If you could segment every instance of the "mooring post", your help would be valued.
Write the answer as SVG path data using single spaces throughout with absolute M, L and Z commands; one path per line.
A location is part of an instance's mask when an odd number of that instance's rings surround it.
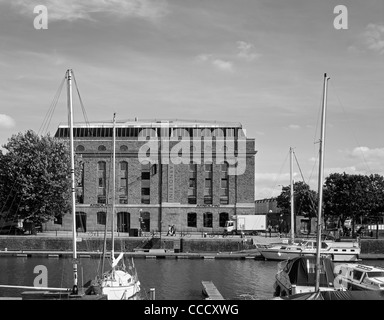
M 151 300 L 155 300 L 155 288 L 150 288 L 150 294 L 149 299 Z

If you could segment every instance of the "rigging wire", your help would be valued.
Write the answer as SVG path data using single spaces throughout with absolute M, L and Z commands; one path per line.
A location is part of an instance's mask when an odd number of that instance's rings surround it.
M 355 141 L 358 146 L 360 146 L 359 151 L 360 149 L 361 153 L 364 163 L 366 166 L 368 172 L 372 173 L 372 171 L 367 162 L 363 151 L 362 150 L 361 145 L 357 139 L 357 138 L 354 131 L 353 131 L 350 126 L 350 128 L 349 128 Z M 332 88 L 336 89 L 335 90 L 335 94 L 336 96 L 342 111 L 343 112 L 346 119 L 349 120 L 346 112 L 345 109 L 342 104 L 338 94 L 337 95 L 336 87 L 331 82 Z
M 46 132 L 48 129 L 51 121 L 60 96 L 65 82 L 66 76 L 62 79 L 62 80 L 56 93 L 54 97 L 42 123 L 39 129 L 38 134 L 46 133 Z
M 274 181 L 273 187 L 274 185 L 272 192 L 271 190 L 271 194 L 269 198 L 272 198 L 273 197 L 273 193 L 275 189 L 276 185 L 276 182 L 279 181 L 281 174 L 282 170 L 284 166 L 287 161 L 289 155 L 289 151 L 288 151 L 279 172 L 278 175 Z

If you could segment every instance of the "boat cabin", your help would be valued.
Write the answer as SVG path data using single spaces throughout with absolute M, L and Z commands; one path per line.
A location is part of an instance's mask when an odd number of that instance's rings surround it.
M 359 264 L 344 264 L 336 266 L 335 270 L 335 274 L 338 280 L 338 283 L 349 290 L 384 290 L 384 269 L 383 267 L 363 265 Z

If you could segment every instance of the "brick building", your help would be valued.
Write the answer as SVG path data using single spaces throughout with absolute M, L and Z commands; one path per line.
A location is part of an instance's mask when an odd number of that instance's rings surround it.
M 149 120 L 141 121 L 135 120 L 115 122 L 115 177 L 116 181 L 115 194 L 115 231 L 132 233 L 140 228 L 144 231 L 167 231 L 169 225 L 175 225 L 177 231 L 186 230 L 190 232 L 205 231 L 222 231 L 226 220 L 236 214 L 255 214 L 254 192 L 255 170 L 255 140 L 247 138 L 241 124 L 237 123 L 170 120 L 166 121 Z M 76 186 L 76 222 L 78 231 L 104 231 L 108 213 L 109 225 L 112 209 L 112 186 L 113 122 L 102 123 L 79 123 L 74 125 L 74 142 L 76 155 L 82 158 L 82 181 Z M 71 230 L 71 215 L 67 214 L 62 217 L 45 225 L 45 230 Z M 68 125 L 60 125 L 54 137 L 68 139 L 69 135 Z

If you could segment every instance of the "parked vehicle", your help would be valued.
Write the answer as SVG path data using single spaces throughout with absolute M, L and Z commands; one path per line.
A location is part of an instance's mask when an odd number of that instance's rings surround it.
M 226 221 L 224 229 L 224 233 L 241 234 L 248 234 L 257 235 L 260 231 L 264 231 L 266 228 L 266 215 L 234 215 L 232 220 Z

